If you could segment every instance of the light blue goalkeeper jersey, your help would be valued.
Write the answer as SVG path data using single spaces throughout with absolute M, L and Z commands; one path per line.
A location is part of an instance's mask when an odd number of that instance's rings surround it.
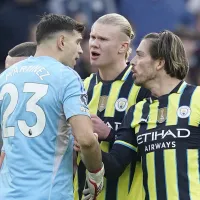
M 0 76 L 0 116 L 4 147 L 6 158 L 0 173 L 0 200 L 73 200 L 73 160 L 72 155 L 73 149 L 73 145 L 70 127 L 66 120 L 75 115 L 89 115 L 87 105 L 87 97 L 81 80 L 78 74 L 70 68 L 65 66 L 54 59 L 50 57 L 43 56 L 41 57 L 31 57 L 14 65 L 5 71 Z

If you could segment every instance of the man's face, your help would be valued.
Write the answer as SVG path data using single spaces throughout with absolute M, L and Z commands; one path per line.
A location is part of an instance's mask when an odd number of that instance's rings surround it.
M 8 55 L 6 58 L 5 63 L 5 67 L 6 69 L 14 64 L 27 58 L 29 57 L 12 57 Z
M 139 45 L 136 51 L 136 56 L 131 60 L 131 64 L 133 65 L 132 69 L 133 73 L 133 78 L 136 85 L 140 86 L 144 86 L 148 84 L 148 82 L 154 79 L 155 79 L 157 71 L 156 72 L 156 67 L 157 61 L 153 60 L 149 52 L 150 42 L 148 39 L 143 39 Z
M 89 43 L 90 57 L 90 61 L 92 66 L 101 67 L 106 67 L 116 62 L 119 56 L 118 52 L 122 42 L 120 38 L 123 33 L 122 34 L 119 26 L 115 26 L 103 24 L 96 22 L 92 27 L 90 35 Z
M 83 52 L 80 44 L 82 40 L 82 35 L 76 31 L 72 32 L 74 33 L 66 33 L 65 36 L 64 43 L 63 56 L 62 61 L 63 59 L 63 64 L 64 64 L 70 67 L 74 68 L 75 65 L 77 60 L 81 57 L 80 56 Z

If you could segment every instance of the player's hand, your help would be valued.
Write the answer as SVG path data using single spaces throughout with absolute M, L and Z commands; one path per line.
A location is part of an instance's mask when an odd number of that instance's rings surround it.
M 74 139 L 74 143 L 73 148 L 76 152 L 80 152 L 81 150 L 80 151 L 80 146 L 78 142 L 76 142 L 78 141 Z
M 88 190 L 83 192 L 88 195 L 86 195 L 84 200 L 95 200 L 98 195 L 102 190 L 103 188 L 104 172 L 105 172 L 104 169 L 104 164 L 101 169 L 97 172 L 94 173 L 87 171 L 86 176 L 87 186 L 88 184 Z M 87 194 L 88 193 L 90 194 Z
M 89 188 L 83 190 L 83 196 L 84 194 L 83 200 L 94 200 L 94 199 L 90 193 Z
M 91 114 L 91 118 L 93 126 L 93 129 L 95 133 L 97 133 L 100 140 L 105 140 L 108 136 L 110 132 L 111 128 L 110 128 L 96 115 Z

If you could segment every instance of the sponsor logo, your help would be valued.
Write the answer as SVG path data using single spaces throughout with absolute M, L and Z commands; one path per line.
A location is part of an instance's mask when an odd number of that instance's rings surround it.
M 117 131 L 119 127 L 121 124 L 120 122 L 114 122 L 114 124 L 112 126 L 111 123 L 107 122 L 106 121 L 106 125 L 110 128 L 116 131 Z
M 128 100 L 125 98 L 119 98 L 115 103 L 115 107 L 117 111 L 122 112 L 126 110 L 128 106 Z
M 175 148 L 176 146 L 176 139 L 180 139 L 187 138 L 191 135 L 190 130 L 181 128 L 178 128 L 174 130 L 173 131 L 169 129 L 168 130 L 164 130 L 151 132 L 140 134 L 137 137 L 137 141 L 138 145 L 146 144 L 144 146 L 146 152 L 151 151 L 157 150 L 158 149 L 162 149 Z M 149 144 L 150 142 L 152 144 Z M 147 144 L 145 143 L 149 143 Z M 164 141 L 165 140 L 167 141 Z

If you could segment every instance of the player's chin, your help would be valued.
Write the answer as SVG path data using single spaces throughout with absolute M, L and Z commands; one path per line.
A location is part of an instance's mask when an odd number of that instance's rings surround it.
M 99 61 L 92 59 L 90 59 L 90 64 L 93 66 L 98 66 L 99 65 Z
M 141 83 L 143 82 L 138 79 L 139 78 L 133 77 L 134 83 L 134 84 L 138 86 L 142 86 L 143 84 Z

